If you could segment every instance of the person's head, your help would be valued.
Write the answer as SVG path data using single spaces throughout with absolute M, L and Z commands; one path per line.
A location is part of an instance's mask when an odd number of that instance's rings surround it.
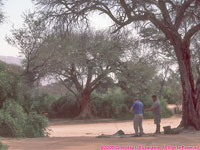
M 152 95 L 152 100 L 155 102 L 157 100 L 157 96 L 156 95 Z
M 135 102 L 139 100 L 138 97 L 134 97 L 133 100 L 133 102 Z

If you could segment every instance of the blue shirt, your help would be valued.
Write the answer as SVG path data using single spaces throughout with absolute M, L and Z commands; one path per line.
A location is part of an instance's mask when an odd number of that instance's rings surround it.
M 143 103 L 139 101 L 137 101 L 133 103 L 132 107 L 134 111 L 134 114 L 143 114 Z

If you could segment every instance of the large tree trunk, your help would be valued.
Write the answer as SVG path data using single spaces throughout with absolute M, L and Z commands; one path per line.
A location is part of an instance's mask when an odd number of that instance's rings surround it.
M 195 88 L 193 76 L 192 71 L 191 63 L 190 58 L 190 54 L 189 47 L 187 43 L 179 42 L 175 47 L 175 51 L 177 56 L 179 67 L 179 71 L 180 71 L 183 95 L 183 108 L 182 120 L 180 125 L 184 127 L 185 128 L 193 127 L 198 130 L 200 129 L 200 96 L 199 98 L 200 92 L 200 81 L 197 82 L 197 87 Z
M 90 105 L 90 98 L 91 92 L 85 91 L 81 94 L 81 95 L 80 105 L 81 111 L 78 117 L 76 118 L 79 119 L 89 119 L 93 118 L 93 117 Z

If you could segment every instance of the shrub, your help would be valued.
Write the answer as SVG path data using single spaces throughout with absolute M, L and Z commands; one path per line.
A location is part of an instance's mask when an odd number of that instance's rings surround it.
M 53 96 L 46 94 L 42 94 L 44 95 L 34 97 L 33 99 L 32 110 L 35 111 L 40 114 L 45 113 L 43 112 L 51 114 L 52 112 L 52 105 L 56 100 L 57 99 Z
M 163 118 L 167 118 L 172 116 L 172 112 L 167 108 L 167 100 L 161 98 L 160 102 L 161 101 L 162 112 L 162 116 Z
M 8 148 L 8 146 L 3 145 L 0 141 L 0 150 L 7 150 Z
M 39 137 L 47 135 L 46 130 L 45 130 L 47 126 L 48 122 L 46 118 L 40 115 L 34 113 L 26 114 L 21 106 L 16 102 L 12 100 L 8 100 L 3 103 L 3 106 L 1 110 L 0 111 L 0 135 L 6 137 Z
M 97 116 L 103 118 L 110 118 L 112 117 L 114 113 L 114 109 L 112 107 L 112 101 L 110 101 L 104 98 L 105 97 L 101 94 L 95 93 L 93 93 L 91 97 L 91 101 L 90 103 L 92 111 L 94 116 Z
M 25 136 L 28 137 L 40 137 L 47 136 L 48 134 L 47 129 L 46 131 L 47 124 L 48 126 L 48 122 L 47 118 L 36 113 L 30 113 L 28 116 L 26 123 L 25 130 L 24 128 Z
M 1 136 L 10 137 L 20 137 L 24 136 L 24 132 L 23 131 L 25 127 L 27 116 L 24 112 L 23 108 L 17 103 L 15 101 L 9 100 L 5 102 L 4 101 L 2 109 L 0 111 L 0 134 Z
M 111 118 L 128 119 L 132 119 L 133 115 L 133 114 L 129 112 L 129 108 L 131 107 L 132 103 L 132 97 L 129 96 L 124 93 L 121 89 L 117 88 L 113 89 L 109 89 L 106 93 L 102 94 L 95 92 L 94 91 L 91 97 L 91 107 L 94 115 L 103 118 Z M 167 109 L 167 105 L 166 100 L 162 99 L 159 101 L 161 102 L 162 112 L 162 117 L 169 117 L 173 114 L 170 113 L 172 112 Z M 153 103 L 151 96 L 143 96 L 145 97 L 140 97 L 140 99 L 143 103 L 144 105 L 144 109 L 151 107 Z M 152 112 L 144 112 L 144 118 L 153 118 L 153 116 Z
M 8 99 L 16 99 L 18 98 L 19 86 L 18 87 L 19 79 L 19 73 L 17 73 L 17 69 L 18 71 L 21 69 L 14 65 L 9 65 L 4 63 L 0 61 L 0 109 L 2 106 L 4 101 L 6 101 Z
M 78 102 L 72 95 L 68 95 L 64 97 L 62 97 L 56 101 L 52 104 L 52 109 L 55 113 L 54 117 L 59 117 L 72 118 L 76 116 L 80 113 L 80 107 Z
M 164 86 L 163 91 L 163 95 L 164 99 L 166 99 L 169 105 L 170 104 L 175 104 L 176 102 L 174 98 L 173 97 L 173 92 L 171 88 L 166 86 Z
M 47 113 L 49 115 L 53 114 L 52 105 L 56 100 L 57 102 L 57 100 L 54 96 L 47 94 L 40 95 L 38 96 L 29 94 L 28 96 L 28 93 L 24 99 L 22 98 L 19 100 L 18 101 L 23 107 L 24 109 L 27 113 L 36 112 L 39 114 Z
M 112 117 L 116 118 L 120 118 L 124 117 L 128 115 L 130 115 L 128 106 L 126 105 L 125 101 L 127 100 L 128 96 L 119 88 L 116 88 L 112 89 L 108 89 L 108 90 L 105 94 L 101 94 L 94 92 L 91 97 L 91 107 L 94 115 L 99 117 L 106 118 L 112 118 Z

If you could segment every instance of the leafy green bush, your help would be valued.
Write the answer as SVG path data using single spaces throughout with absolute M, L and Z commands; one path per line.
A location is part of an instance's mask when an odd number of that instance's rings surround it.
M 14 101 L 9 100 L 9 101 L 4 102 L 3 105 L 2 109 L 0 111 L 0 134 L 1 136 L 10 137 L 20 137 L 25 136 L 24 134 L 24 130 L 26 122 L 27 116 L 24 112 L 23 108 L 18 104 Z
M 0 150 L 7 150 L 8 148 L 8 146 L 3 145 L 0 141 Z
M 97 116 L 103 118 L 110 118 L 112 117 L 114 113 L 114 109 L 112 107 L 112 101 L 110 101 L 104 98 L 104 95 L 100 94 L 94 92 L 91 97 L 91 101 L 90 103 L 92 110 L 94 116 Z
M 26 137 L 40 137 L 47 136 L 48 134 L 47 129 L 46 131 L 47 124 L 48 126 L 48 122 L 47 118 L 36 113 L 30 113 L 28 116 L 28 117 L 26 121 L 26 125 L 24 131 Z
M 46 118 L 40 115 L 34 113 L 26 114 L 23 109 L 17 102 L 12 100 L 8 100 L 3 103 L 3 106 L 1 110 L 0 111 L 0 135 L 6 137 L 39 137 L 44 136 L 48 133 L 46 133 L 46 128 L 48 124 L 48 122 Z
M 21 69 L 13 65 L 9 65 L 4 63 L 0 61 L 0 109 L 2 106 L 3 102 L 7 100 L 8 99 L 16 99 L 18 98 L 19 88 L 18 84 L 19 80 L 19 73 L 17 73 L 17 70 Z
M 53 103 L 57 101 L 57 100 L 54 96 L 47 94 L 40 95 L 38 96 L 29 94 L 29 96 L 27 93 L 26 97 L 19 100 L 18 101 L 23 107 L 24 109 L 27 113 L 36 112 L 39 114 L 47 113 L 49 115 L 53 114 L 52 105 Z
M 163 118 L 167 118 L 172 116 L 172 112 L 167 108 L 167 100 L 161 98 L 160 103 L 161 101 L 162 112 L 162 116 Z
M 163 91 L 163 95 L 164 99 L 166 99 L 169 105 L 170 104 L 175 104 L 175 99 L 173 97 L 173 92 L 171 88 L 166 86 L 164 86 Z
M 80 107 L 78 102 L 72 95 L 68 95 L 64 97 L 62 97 L 56 101 L 52 104 L 52 109 L 54 112 L 54 117 L 59 117 L 72 118 L 76 116 L 80 113 Z
M 124 93 L 121 89 L 117 88 L 113 89 L 109 89 L 106 93 L 102 94 L 95 92 L 92 94 L 91 99 L 91 107 L 94 115 L 103 118 L 111 118 L 128 119 L 132 119 L 133 115 L 133 114 L 129 112 L 129 108 L 130 108 L 133 102 L 132 101 L 132 97 L 131 97 Z M 170 113 L 172 112 L 167 109 L 167 105 L 166 100 L 162 99 L 159 101 L 161 102 L 162 112 L 162 117 L 169 117 L 173 114 Z M 144 109 L 151 107 L 153 103 L 151 96 L 145 96 L 138 98 L 143 102 L 144 106 Z M 144 118 L 153 118 L 153 116 L 152 112 L 144 112 Z
M 94 92 L 91 97 L 91 107 L 93 111 L 93 114 L 96 116 L 104 118 L 113 118 L 111 117 L 118 118 L 122 118 L 128 115 L 128 116 L 130 115 L 128 106 L 126 103 L 128 96 L 119 88 L 115 88 L 113 89 L 108 89 L 108 90 L 105 94 L 101 94 Z

